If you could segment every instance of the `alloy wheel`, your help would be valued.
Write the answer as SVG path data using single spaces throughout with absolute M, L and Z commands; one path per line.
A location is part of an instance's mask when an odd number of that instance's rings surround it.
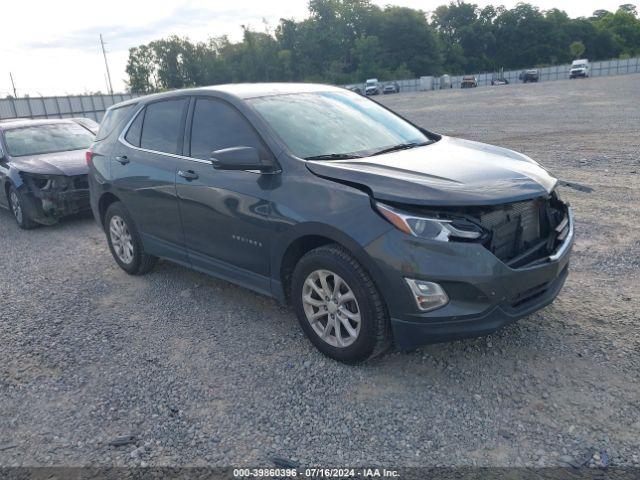
M 350 346 L 359 336 L 361 324 L 361 317 L 359 305 L 351 288 L 340 276 L 328 270 L 315 270 L 309 274 L 304 283 L 302 291 L 302 299 L 304 311 L 307 319 L 318 337 L 333 347 L 342 348 Z
M 110 221 L 110 237 L 113 248 L 118 258 L 125 264 L 129 264 L 133 261 L 134 255 L 134 248 L 131 234 L 124 220 L 119 215 L 114 215 Z
M 22 225 L 23 219 L 23 213 L 21 203 L 16 191 L 12 190 L 10 194 L 10 201 L 13 213 L 18 223 Z

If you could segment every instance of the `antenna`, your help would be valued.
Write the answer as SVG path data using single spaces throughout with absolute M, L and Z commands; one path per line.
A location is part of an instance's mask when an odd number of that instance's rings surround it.
M 103 39 L 102 34 L 100 34 L 100 38 L 101 46 L 104 58 L 106 70 L 106 75 L 107 75 L 109 91 L 111 95 L 113 95 L 113 91 L 110 73 L 107 58 Z
M 9 72 L 10 77 L 13 90 L 14 98 L 17 98 L 17 94 L 15 85 L 13 77 L 11 72 Z

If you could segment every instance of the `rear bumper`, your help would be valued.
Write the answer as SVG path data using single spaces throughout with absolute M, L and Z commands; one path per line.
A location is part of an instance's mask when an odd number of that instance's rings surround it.
M 367 246 L 368 254 L 375 259 L 377 270 L 383 274 L 376 281 L 383 295 L 389 311 L 395 343 L 400 349 L 410 349 L 421 345 L 489 334 L 550 304 L 559 293 L 568 275 L 568 264 L 573 242 L 573 219 L 570 214 L 570 232 L 565 240 L 552 255 L 532 266 L 515 269 L 509 267 L 481 245 L 469 243 L 426 241 L 407 236 L 394 229 Z M 450 299 L 448 304 L 435 310 L 427 312 L 420 311 L 406 282 L 406 278 L 436 282 L 444 289 Z

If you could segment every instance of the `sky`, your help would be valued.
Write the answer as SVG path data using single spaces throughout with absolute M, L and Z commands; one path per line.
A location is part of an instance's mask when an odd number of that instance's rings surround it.
M 271 29 L 276 26 L 280 18 L 302 19 L 308 15 L 306 0 L 156 0 L 111 0 L 107 2 L 88 2 L 84 0 L 22 0 L 3 2 L 0 13 L 2 19 L 0 30 L 0 98 L 12 93 L 11 72 L 18 95 L 45 96 L 108 91 L 104 61 L 101 51 L 99 33 L 104 36 L 114 92 L 126 91 L 125 70 L 129 48 L 172 35 L 187 36 L 196 42 L 214 36 L 228 35 L 233 40 L 241 39 L 241 26 L 246 25 L 259 30 L 265 30 L 265 21 Z M 627 0 L 528 0 L 541 9 L 559 8 L 565 10 L 571 17 L 588 16 L 596 9 L 616 10 L 621 3 L 631 3 Z M 431 11 L 449 0 L 372 0 L 380 6 L 391 4 Z M 514 7 L 518 0 L 472 0 L 480 6 L 490 4 Z

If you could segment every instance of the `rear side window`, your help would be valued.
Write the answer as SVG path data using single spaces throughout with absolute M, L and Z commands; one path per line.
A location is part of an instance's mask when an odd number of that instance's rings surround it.
M 108 109 L 104 117 L 101 122 L 100 127 L 96 136 L 95 140 L 101 140 L 110 135 L 113 131 L 129 114 L 135 105 L 136 104 L 132 104 L 121 107 Z
M 125 136 L 125 140 L 133 146 L 140 147 L 141 136 L 142 130 L 142 122 L 143 124 L 145 109 L 138 113 L 135 119 L 131 124 Z
M 223 101 L 212 99 L 197 99 L 195 106 L 193 116 L 191 136 L 191 157 L 209 160 L 213 151 L 226 148 L 242 146 L 253 147 L 263 154 L 265 150 L 259 137 L 248 122 L 235 108 Z
M 147 106 L 142 129 L 140 145 L 143 148 L 160 152 L 178 154 L 178 142 L 181 132 L 182 119 L 188 99 L 180 98 L 151 103 Z

